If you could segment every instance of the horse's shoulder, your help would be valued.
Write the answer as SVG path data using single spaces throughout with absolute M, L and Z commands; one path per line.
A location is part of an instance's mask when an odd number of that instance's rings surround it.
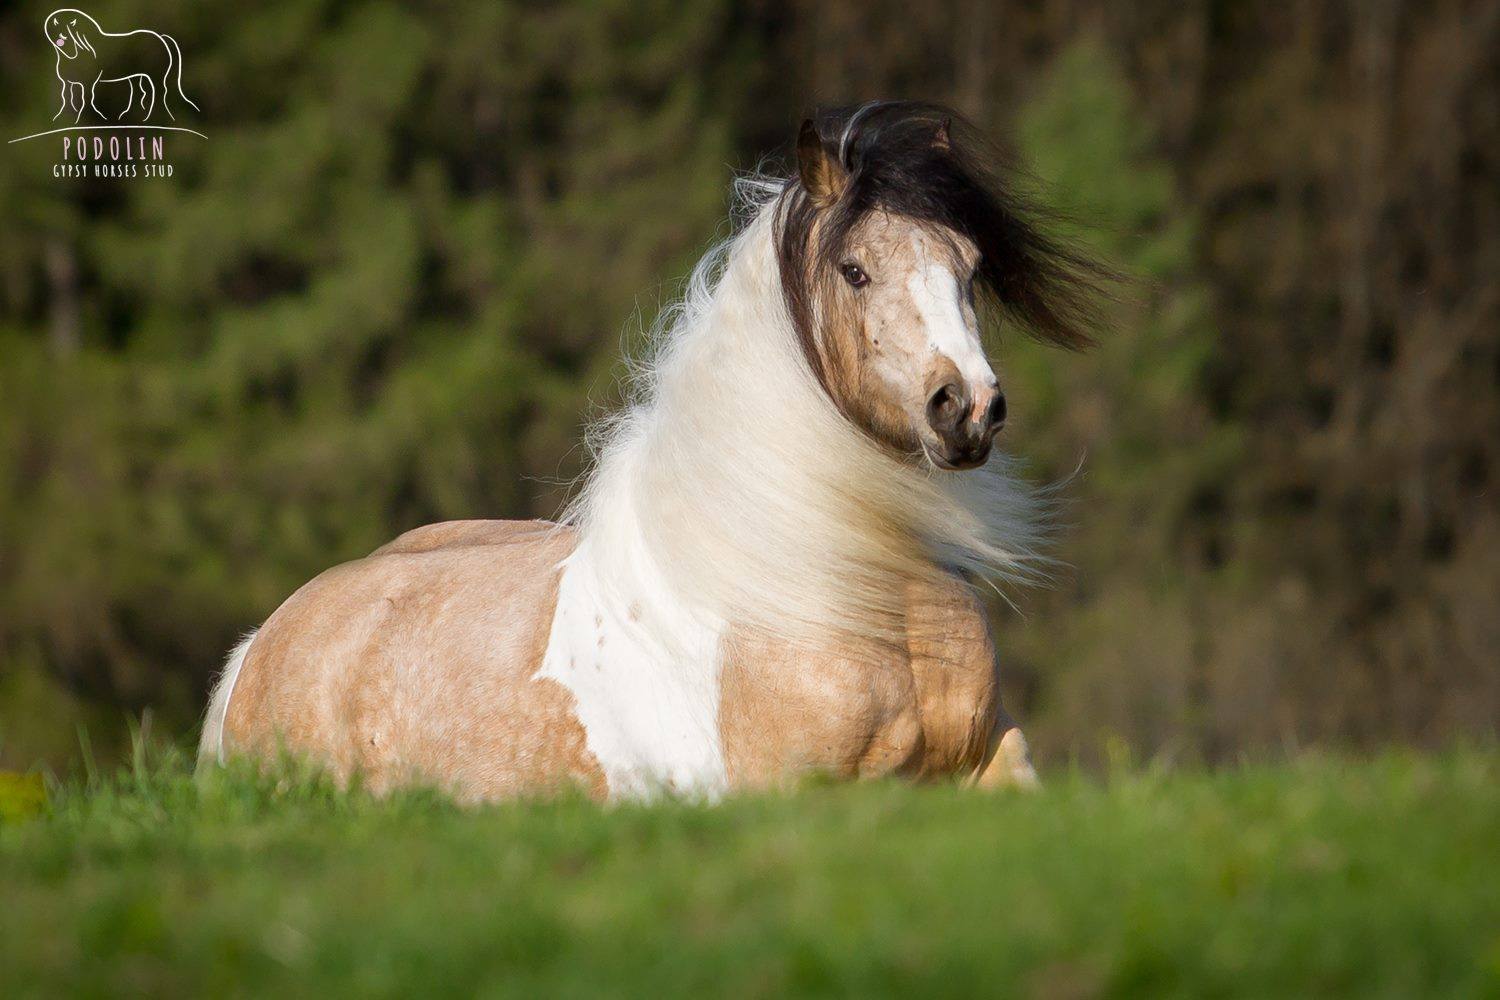
M 371 553 L 370 557 L 427 552 L 444 549 L 525 544 L 549 546 L 562 544 L 571 549 L 576 531 L 573 527 L 540 520 L 519 521 L 475 519 L 440 522 L 409 530 Z

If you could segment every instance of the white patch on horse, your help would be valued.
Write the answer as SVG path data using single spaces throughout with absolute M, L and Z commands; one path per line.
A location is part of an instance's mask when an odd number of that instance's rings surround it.
M 717 795 L 728 786 L 718 726 L 720 625 L 679 604 L 662 586 L 644 549 L 632 554 L 635 572 L 626 588 L 600 573 L 602 566 L 621 565 L 614 559 L 600 559 L 597 539 L 584 539 L 563 566 L 547 650 L 537 676 L 554 680 L 571 690 L 588 747 L 605 775 L 611 797 L 649 796 L 660 792 Z

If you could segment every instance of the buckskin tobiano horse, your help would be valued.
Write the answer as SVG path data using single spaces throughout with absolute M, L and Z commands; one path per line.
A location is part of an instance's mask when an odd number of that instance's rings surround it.
M 985 786 L 1034 784 L 1026 742 L 1001 705 L 995 652 L 976 583 L 1028 579 L 1038 573 L 1041 505 L 991 452 L 1006 406 L 980 338 L 980 318 L 996 307 L 1037 337 L 1071 348 L 1085 345 L 1103 270 L 1039 230 L 995 169 L 979 135 L 946 109 L 906 101 L 821 112 L 802 124 L 793 179 L 742 179 L 739 231 L 696 265 L 682 301 L 658 323 L 650 363 L 637 367 L 630 404 L 594 431 L 595 467 L 561 522 L 457 521 L 421 527 L 304 585 L 232 653 L 210 701 L 199 760 L 298 752 L 377 791 L 416 782 L 446 787 L 465 800 L 486 800 L 577 785 L 608 799 L 668 792 L 702 796 L 784 783 L 798 775 L 957 777 Z

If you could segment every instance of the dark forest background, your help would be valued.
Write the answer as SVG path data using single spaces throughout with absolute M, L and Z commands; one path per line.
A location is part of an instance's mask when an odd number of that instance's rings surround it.
M 1004 440 L 1040 480 L 1067 479 L 1060 583 L 995 608 L 1010 697 L 1045 765 L 1116 752 L 1208 763 L 1311 746 L 1433 745 L 1496 732 L 1500 698 L 1500 2 L 1370 0 L 928 3 L 879 0 L 535 3 L 118 2 L 88 9 L 107 29 L 145 25 L 177 36 L 203 140 L 169 140 L 174 179 L 56 180 L 52 138 L 0 148 L 0 766 L 70 765 L 84 726 L 95 757 L 117 753 L 130 718 L 185 740 L 225 650 L 304 580 L 415 525 L 448 518 L 551 516 L 584 463 L 582 421 L 613 398 L 620 356 L 725 223 L 732 174 L 784 155 L 810 106 L 883 95 L 943 99 L 1009 140 L 1076 233 L 1136 276 L 1139 293 L 1094 354 L 1065 356 L 999 331 L 995 350 L 1013 415 Z M 41 22 L 53 5 L 25 2 L 0 13 L 0 131 L 8 138 L 47 128 L 58 94 Z

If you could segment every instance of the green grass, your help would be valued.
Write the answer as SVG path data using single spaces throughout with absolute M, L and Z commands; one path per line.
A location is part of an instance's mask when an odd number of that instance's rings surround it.
M 1500 752 L 1472 750 L 1430 757 L 1394 753 L 1366 762 L 1321 757 L 1210 774 L 1119 773 L 1105 778 L 1059 775 L 1038 795 L 989 795 L 948 787 L 812 786 L 792 795 L 736 798 L 714 807 L 672 802 L 605 809 L 574 799 L 464 810 L 431 793 L 375 801 L 292 770 L 260 776 L 241 769 L 196 785 L 179 763 L 137 768 L 91 786 L 56 788 L 39 814 L 0 823 L 0 995 L 661 995 L 885 994 L 1043 996 L 1500 995 Z

